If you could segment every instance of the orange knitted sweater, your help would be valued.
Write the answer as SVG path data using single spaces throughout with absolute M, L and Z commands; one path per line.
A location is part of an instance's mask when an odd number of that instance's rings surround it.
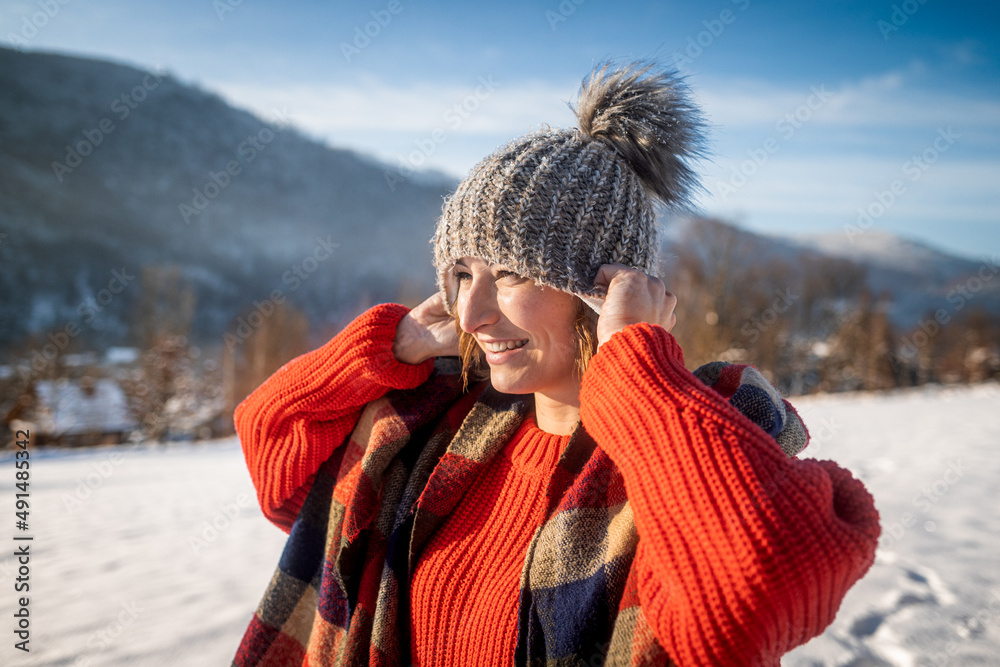
M 685 369 L 677 342 L 661 328 L 640 323 L 615 334 L 594 357 L 584 377 L 580 396 L 582 424 L 621 472 L 639 538 L 634 593 L 658 641 L 679 664 L 738 664 L 751 655 L 776 666 L 779 655 L 822 631 L 832 620 L 846 591 L 871 565 L 879 532 L 878 515 L 864 486 L 833 462 L 789 459 L 773 440 Z M 411 581 L 411 650 L 419 664 L 497 664 L 510 661 L 516 628 L 518 579 L 529 539 L 542 520 L 537 490 L 566 442 L 527 420 L 510 441 L 502 458 L 485 470 L 424 548 Z M 391 354 L 395 327 L 407 310 L 393 304 L 370 309 L 324 347 L 289 363 L 238 407 L 235 419 L 261 505 L 267 517 L 288 531 L 320 466 L 353 429 L 364 405 L 394 388 L 416 388 L 428 378 L 433 364 L 403 365 Z M 468 393 L 449 410 L 446 417 L 457 426 L 476 398 Z M 776 652 L 759 656 L 763 645 Z
M 440 666 L 495 665 L 508 663 L 515 650 L 520 576 L 530 539 L 545 517 L 545 486 L 569 437 L 547 433 L 538 428 L 533 415 L 529 415 L 504 449 L 484 471 L 425 547 L 414 571 L 411 593 L 411 654 L 415 664 Z

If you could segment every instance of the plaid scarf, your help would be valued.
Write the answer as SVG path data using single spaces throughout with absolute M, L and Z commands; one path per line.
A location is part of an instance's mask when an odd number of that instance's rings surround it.
M 533 396 L 501 394 L 487 384 L 455 433 L 442 415 L 462 395 L 457 367 L 453 359 L 439 359 L 429 380 L 416 389 L 394 391 L 367 405 L 347 441 L 322 465 L 294 525 L 276 571 L 240 645 L 233 664 L 240 667 L 299 665 L 409 665 L 409 582 L 422 549 L 491 459 L 513 436 L 532 406 Z M 634 558 L 639 540 L 620 471 L 579 424 L 561 455 L 546 489 L 547 517 L 530 541 L 521 577 L 515 664 L 673 664 L 656 640 L 639 604 Z M 695 372 L 778 440 L 790 455 L 805 447 L 806 432 L 792 409 L 751 366 L 715 364 Z

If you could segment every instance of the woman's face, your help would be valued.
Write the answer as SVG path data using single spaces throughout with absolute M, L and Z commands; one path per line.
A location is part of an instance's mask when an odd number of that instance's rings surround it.
M 579 390 L 579 379 L 573 375 L 578 348 L 573 326 L 577 313 L 577 300 L 573 295 L 513 274 L 502 265 L 488 264 L 480 258 L 465 257 L 458 259 L 452 270 L 458 283 L 458 289 L 455 310 L 463 330 L 475 337 L 489 364 L 492 384 L 498 391 L 514 394 L 540 393 L 569 402 L 575 399 Z

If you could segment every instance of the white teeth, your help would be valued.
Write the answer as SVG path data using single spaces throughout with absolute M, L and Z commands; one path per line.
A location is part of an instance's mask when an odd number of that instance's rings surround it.
M 528 340 L 523 340 L 521 341 L 508 341 L 495 343 L 493 342 L 485 342 L 484 344 L 487 350 L 494 353 L 501 352 L 506 350 L 519 348 L 526 344 Z

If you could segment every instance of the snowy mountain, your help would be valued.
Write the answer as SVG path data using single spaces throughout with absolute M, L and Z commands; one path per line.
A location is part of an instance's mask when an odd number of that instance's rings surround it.
M 887 294 L 892 298 L 887 310 L 893 322 L 903 330 L 910 330 L 931 313 L 942 308 L 952 314 L 968 306 L 979 306 L 995 314 L 1000 314 L 1000 257 L 986 255 L 979 260 L 954 256 L 925 244 L 878 230 L 870 230 L 850 236 L 845 233 L 809 234 L 786 236 L 759 234 L 718 221 L 712 221 L 736 238 L 748 262 L 765 264 L 784 263 L 804 272 L 823 258 L 834 258 L 850 262 L 863 269 L 867 283 L 873 295 Z M 698 219 L 682 218 L 673 222 L 664 235 L 667 252 L 676 255 L 690 250 L 693 226 L 699 224 Z
M 278 295 L 305 311 L 315 325 L 336 324 L 364 303 L 430 294 L 433 286 L 429 240 L 444 197 L 456 184 L 435 173 L 416 174 L 409 180 L 387 179 L 387 167 L 370 157 L 320 144 L 297 132 L 287 109 L 263 119 L 228 105 L 219 97 L 164 74 L 99 60 L 0 49 L 0 308 L 0 350 L 30 334 L 75 328 L 95 348 L 125 343 L 142 293 L 142 270 L 150 265 L 176 266 L 196 297 L 193 336 L 202 342 L 219 342 L 236 317 L 250 306 Z M 845 234 L 795 238 L 762 236 L 740 229 L 737 234 L 752 248 L 751 261 L 797 263 L 801 257 L 841 256 L 865 266 L 873 293 L 892 293 L 891 318 L 909 328 L 932 309 L 946 307 L 958 288 L 977 287 L 967 300 L 1000 311 L 1000 280 L 975 282 L 983 263 L 959 258 L 872 229 L 849 240 Z M 668 252 L 680 250 L 685 221 L 675 221 L 667 229 Z
M 914 278 L 922 276 L 941 282 L 947 282 L 974 273 L 980 263 L 970 259 L 953 256 L 923 243 L 881 231 L 870 231 L 849 237 L 842 233 L 815 235 L 803 235 L 794 237 L 805 246 L 827 255 L 844 258 L 886 271 L 894 271 Z
M 868 282 L 875 293 L 886 291 L 893 295 L 892 315 L 898 321 L 912 323 L 939 309 L 954 311 L 969 306 L 980 306 L 994 313 L 1000 312 L 1000 257 L 985 255 L 978 260 L 954 256 L 922 243 L 880 231 L 871 230 L 850 237 L 842 233 L 795 237 L 804 246 L 826 255 L 850 260 L 868 267 Z
M 61 330 L 73 323 L 99 346 L 123 342 L 139 292 L 143 266 L 177 265 L 197 296 L 196 337 L 218 341 L 233 318 L 253 301 L 267 299 L 277 290 L 317 322 L 336 320 L 338 311 L 355 307 L 363 298 L 384 299 L 394 296 L 402 283 L 418 293 L 433 289 L 429 240 L 445 194 L 456 184 L 432 176 L 387 183 L 385 166 L 366 156 L 322 145 L 298 133 L 285 109 L 266 119 L 231 107 L 215 95 L 183 83 L 172 76 L 96 60 L 0 48 L 0 234 L 0 349 L 30 333 Z

